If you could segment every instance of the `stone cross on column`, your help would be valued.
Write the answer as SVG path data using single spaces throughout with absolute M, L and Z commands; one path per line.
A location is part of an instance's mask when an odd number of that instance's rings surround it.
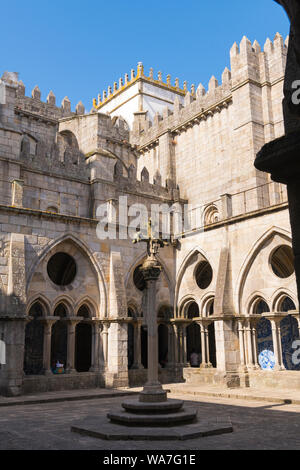
M 156 257 L 160 247 L 168 246 L 168 242 L 158 238 L 153 235 L 151 218 L 149 219 L 148 226 L 148 236 L 144 238 L 140 231 L 132 243 L 147 242 L 147 252 L 148 256 L 141 268 L 145 280 L 147 285 L 146 302 L 146 320 L 148 335 L 148 379 L 143 391 L 140 395 L 140 402 L 162 402 L 167 400 L 167 394 L 163 389 L 158 379 L 158 333 L 156 307 L 156 282 L 159 278 L 162 268 Z

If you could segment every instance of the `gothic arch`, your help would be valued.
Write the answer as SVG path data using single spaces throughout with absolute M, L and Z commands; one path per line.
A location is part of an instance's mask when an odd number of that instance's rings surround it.
M 177 318 L 186 318 L 186 313 L 191 304 L 195 303 L 196 304 L 198 305 L 199 311 L 200 313 L 200 306 L 195 296 L 191 295 L 187 295 L 181 299 L 179 305 Z
M 127 272 L 125 276 L 125 286 L 127 286 L 131 276 L 133 272 L 136 267 L 143 263 L 143 262 L 147 257 L 147 253 L 145 250 L 131 265 Z M 171 275 L 169 271 L 164 262 L 158 254 L 157 258 L 163 268 L 163 272 L 165 275 L 167 279 L 169 285 L 169 289 L 172 290 L 174 285 L 173 281 L 172 280 Z
M 82 240 L 78 239 L 72 234 L 67 233 L 61 237 L 55 240 L 50 242 L 47 246 L 45 246 L 37 258 L 32 264 L 27 279 L 26 292 L 28 292 L 30 284 L 38 266 L 60 245 L 64 243 L 69 242 L 73 245 L 86 256 L 89 261 L 92 268 L 95 273 L 98 282 L 98 286 L 100 299 L 100 308 L 102 316 L 105 317 L 107 316 L 107 291 L 104 279 L 104 276 L 95 255 L 91 252 L 89 248 Z
M 98 317 L 98 310 L 97 306 L 94 301 L 90 297 L 86 296 L 85 297 L 80 299 L 75 305 L 74 308 L 75 316 L 77 316 L 79 311 L 81 307 L 86 306 L 87 306 L 90 311 L 91 315 L 91 317 Z
M 253 264 L 255 260 L 260 252 L 262 248 L 266 243 L 277 235 L 282 238 L 290 245 L 292 244 L 291 237 L 291 233 L 287 230 L 276 227 L 272 227 L 264 233 L 255 243 L 249 252 L 245 259 L 243 263 L 238 277 L 237 286 L 234 295 L 234 300 L 235 308 L 237 312 L 242 312 L 242 300 L 243 292 L 248 275 Z
M 203 259 L 208 261 L 208 257 L 206 253 L 201 248 L 197 247 L 196 247 L 186 255 L 186 256 L 182 262 L 177 275 L 175 287 L 175 296 L 174 301 L 175 309 L 178 304 L 179 296 L 179 291 L 186 269 L 193 261 L 193 257 L 202 257 Z
M 72 299 L 72 298 L 67 295 L 59 295 L 55 300 L 53 304 L 52 310 L 52 314 L 53 316 L 56 309 L 59 305 L 63 305 L 64 306 L 66 311 L 67 317 L 69 317 L 73 316 L 74 308 L 74 303 Z
M 256 313 L 254 312 L 255 308 L 259 302 L 264 302 L 268 307 L 270 312 L 271 312 L 269 299 L 266 298 L 263 293 L 257 292 L 254 294 L 253 294 L 247 305 L 247 314 L 249 314 L 250 315 Z
M 211 302 L 214 301 L 215 301 L 215 292 L 208 292 L 201 300 L 201 305 L 200 312 L 203 317 L 207 317 L 209 316 L 208 312 L 208 308 Z
M 292 300 L 296 307 L 297 307 L 298 302 L 296 297 L 294 293 L 288 289 L 284 288 L 286 289 L 278 289 L 274 294 L 272 298 L 271 304 L 272 306 L 272 311 L 276 312 L 276 311 L 280 312 L 280 306 L 283 300 L 288 297 Z
M 37 303 L 41 304 L 42 307 L 44 312 L 45 312 L 45 316 L 51 316 L 52 311 L 51 304 L 47 298 L 47 297 L 40 293 L 40 294 L 37 295 L 28 300 L 26 311 L 26 315 L 29 315 L 29 313 L 34 304 Z

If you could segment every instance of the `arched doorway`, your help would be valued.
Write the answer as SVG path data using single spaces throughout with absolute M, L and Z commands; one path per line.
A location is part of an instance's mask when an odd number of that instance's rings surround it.
M 43 316 L 43 310 L 40 303 L 36 302 L 31 308 L 28 315 L 34 319 L 27 324 L 25 330 L 25 339 L 24 362 L 24 371 L 25 375 L 39 375 L 43 374 L 43 358 L 44 336 L 44 327 L 41 319 Z
M 298 322 L 292 315 L 288 315 L 280 322 L 281 336 L 282 355 L 284 367 L 288 370 L 300 370 L 300 364 L 295 364 L 293 360 L 293 355 L 296 349 L 293 349 L 293 345 L 294 341 L 299 339 L 299 335 Z M 279 312 L 287 312 L 291 311 L 296 310 L 296 306 L 290 297 L 286 296 L 281 301 L 279 304 Z
M 52 326 L 51 345 L 51 366 L 54 371 L 57 362 L 64 365 L 65 368 L 67 364 L 67 342 L 68 338 L 67 327 L 67 323 L 65 320 L 67 316 L 67 312 L 64 304 L 59 304 L 56 308 L 54 312 L 54 316 L 61 318 Z
M 91 366 L 92 350 L 92 325 L 88 321 L 90 318 L 90 312 L 87 306 L 83 305 L 78 312 L 78 317 L 83 317 L 85 320 L 76 325 L 75 358 L 75 368 L 77 372 L 88 372 Z
M 257 336 L 258 356 L 258 360 L 260 367 L 264 370 L 273 370 L 275 366 L 275 357 L 274 352 L 272 331 L 271 322 L 267 319 L 263 317 L 257 324 Z M 264 299 L 258 299 L 255 303 L 253 307 L 253 314 L 258 315 L 270 312 L 270 308 Z
M 188 326 L 186 331 L 187 341 L 187 359 L 189 363 L 192 352 L 195 353 L 199 356 L 199 368 L 202 361 L 201 360 L 201 336 L 200 327 L 197 323 L 193 323 Z M 199 308 L 197 302 L 191 302 L 187 308 L 186 317 L 191 320 L 195 318 L 199 318 Z

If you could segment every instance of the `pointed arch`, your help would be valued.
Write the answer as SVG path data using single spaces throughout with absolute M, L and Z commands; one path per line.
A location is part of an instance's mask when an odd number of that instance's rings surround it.
M 145 182 L 149 183 L 150 175 L 149 177 L 149 172 L 146 167 L 144 167 L 141 173 L 141 182 Z
M 242 292 L 248 275 L 254 261 L 258 255 L 260 251 L 267 241 L 272 239 L 274 236 L 278 235 L 283 238 L 291 245 L 292 243 L 291 232 L 281 228 L 273 226 L 261 235 L 261 236 L 255 243 L 252 247 L 245 259 L 241 267 L 238 278 L 234 295 L 234 302 L 235 308 L 237 312 L 241 312 Z
M 44 296 L 41 292 L 33 297 L 30 298 L 27 303 L 26 314 L 28 316 L 31 309 L 35 303 L 40 303 L 42 307 L 44 312 L 45 312 L 45 316 L 51 316 L 51 314 L 52 310 L 50 301 L 48 300 L 46 296 Z
M 37 268 L 54 249 L 63 243 L 69 242 L 79 249 L 88 259 L 96 275 L 98 281 L 98 285 L 100 297 L 100 305 L 101 313 L 105 318 L 107 315 L 107 291 L 103 273 L 100 267 L 97 259 L 90 249 L 87 244 L 70 233 L 66 233 L 56 240 L 52 240 L 49 244 L 44 247 L 39 255 L 32 264 L 30 268 L 26 286 L 26 292 L 28 292 L 29 287 L 34 274 Z
M 74 303 L 72 299 L 72 298 L 65 294 L 63 294 L 56 298 L 53 304 L 52 311 L 54 316 L 55 311 L 59 305 L 63 305 L 64 306 L 68 317 L 73 316 L 72 314 L 74 311 Z
M 286 288 L 282 289 L 278 289 L 274 294 L 272 298 L 271 304 L 272 306 L 272 311 L 277 312 L 275 311 L 280 312 L 280 307 L 285 298 L 289 298 L 294 304 L 297 309 L 298 302 L 296 297 L 294 293 L 290 290 Z
M 97 306 L 93 300 L 89 296 L 85 296 L 85 297 L 80 299 L 75 305 L 74 308 L 75 316 L 77 316 L 79 311 L 81 307 L 86 306 L 87 306 L 90 311 L 91 315 L 91 317 L 98 317 L 98 310 Z
M 194 257 L 199 255 L 209 262 L 208 259 L 208 255 L 200 247 L 196 247 L 193 249 L 187 254 L 182 262 L 180 267 L 176 278 L 174 302 L 175 306 L 178 304 L 178 299 L 179 291 L 183 277 L 187 267 Z

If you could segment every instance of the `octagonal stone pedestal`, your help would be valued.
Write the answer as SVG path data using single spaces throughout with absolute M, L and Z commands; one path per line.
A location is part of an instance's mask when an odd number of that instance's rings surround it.
M 179 400 L 167 400 L 166 402 L 154 403 L 144 403 L 137 400 L 127 400 L 122 405 L 123 408 L 109 413 L 105 416 L 95 417 L 97 416 L 90 417 L 79 424 L 71 426 L 71 431 L 92 437 L 107 440 L 150 440 L 154 441 L 169 440 L 185 440 L 233 432 L 233 428 L 229 418 L 209 418 L 202 419 L 197 414 L 197 410 L 189 406 L 184 406 L 184 402 Z

